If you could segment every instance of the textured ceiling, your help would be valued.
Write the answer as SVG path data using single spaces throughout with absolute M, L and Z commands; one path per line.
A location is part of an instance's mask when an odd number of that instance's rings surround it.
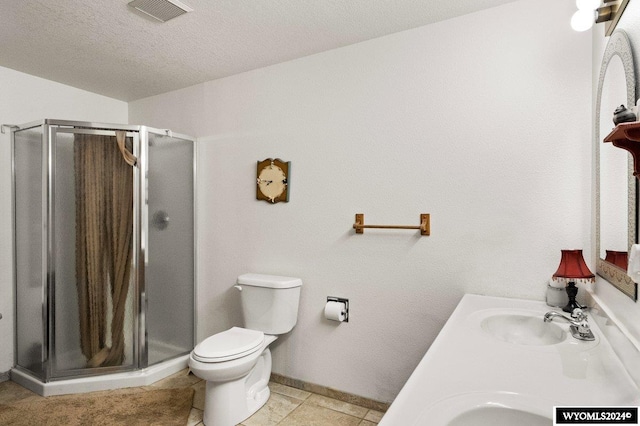
M 163 24 L 127 7 L 128 0 L 16 0 L 2 2 L 0 9 L 0 66 L 6 67 L 125 101 L 138 99 L 378 37 L 507 3 L 515 0 L 182 0 L 195 10 Z

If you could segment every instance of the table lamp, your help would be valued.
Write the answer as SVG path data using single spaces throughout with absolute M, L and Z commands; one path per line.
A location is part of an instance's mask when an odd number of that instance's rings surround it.
M 582 254 L 582 250 L 561 250 L 561 261 L 559 266 L 552 278 L 564 278 L 568 279 L 566 290 L 569 300 L 568 304 L 562 310 L 571 314 L 575 308 L 582 308 L 576 301 L 578 290 L 575 284 L 576 280 L 583 280 L 587 282 L 594 282 L 595 275 L 590 271 L 585 262 Z

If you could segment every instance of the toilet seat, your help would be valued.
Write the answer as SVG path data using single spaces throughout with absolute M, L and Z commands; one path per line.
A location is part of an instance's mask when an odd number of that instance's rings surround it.
M 211 336 L 204 340 L 195 347 L 193 351 L 193 358 L 201 362 L 214 363 L 228 361 L 240 358 L 251 354 L 259 350 L 264 342 L 264 333 L 259 331 L 237 327 L 233 327 L 223 332 Z

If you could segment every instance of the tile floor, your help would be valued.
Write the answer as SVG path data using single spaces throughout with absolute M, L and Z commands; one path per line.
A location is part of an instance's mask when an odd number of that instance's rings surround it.
M 270 383 L 271 395 L 269 402 L 251 417 L 240 424 L 244 426 L 272 426 L 276 425 L 289 426 L 362 426 L 376 425 L 382 417 L 383 413 L 276 383 Z M 205 382 L 184 370 L 143 389 L 169 388 L 190 386 L 195 389 L 193 404 L 187 426 L 204 426 L 202 421 L 204 404 Z M 39 398 L 39 396 L 11 381 L 0 383 L 0 403 L 9 403 L 28 398 Z

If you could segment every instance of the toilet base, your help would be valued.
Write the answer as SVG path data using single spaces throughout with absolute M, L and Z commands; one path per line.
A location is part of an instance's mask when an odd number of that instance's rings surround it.
M 271 353 L 267 347 L 258 358 L 256 363 L 249 374 L 234 380 L 222 382 L 206 381 L 206 388 L 203 421 L 206 426 L 234 426 L 250 417 L 266 403 L 270 395 L 268 384 L 271 372 Z
M 209 426 L 235 426 L 250 417 L 266 403 L 270 396 L 270 390 L 267 386 L 253 398 L 247 397 L 244 406 L 238 405 L 236 401 L 230 401 L 220 397 L 210 398 L 205 394 L 205 408 L 203 418 L 204 425 Z M 221 389 L 220 384 L 207 382 L 206 390 L 206 394 L 212 395 L 216 393 L 214 388 Z M 231 394 L 227 388 L 220 392 L 227 395 Z

